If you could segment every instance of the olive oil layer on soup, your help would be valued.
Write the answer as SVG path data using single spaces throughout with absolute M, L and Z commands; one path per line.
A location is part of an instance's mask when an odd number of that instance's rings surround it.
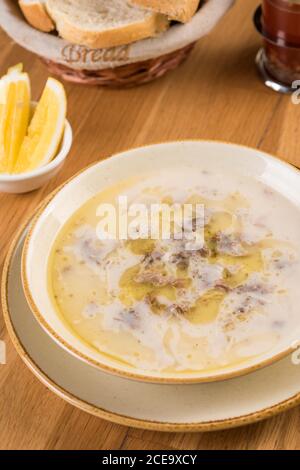
M 81 340 L 104 355 L 145 371 L 191 372 L 224 368 L 269 351 L 298 324 L 297 308 L 299 293 L 298 282 L 300 271 L 297 243 L 300 232 L 300 219 L 297 209 L 283 197 L 261 183 L 233 174 L 214 174 L 207 171 L 197 171 L 184 167 L 179 170 L 142 177 L 134 183 L 124 183 L 107 189 L 84 205 L 65 225 L 56 239 L 49 262 L 49 288 L 57 311 Z M 116 203 L 119 195 L 127 195 L 129 204 L 137 202 L 149 205 L 153 203 L 204 204 L 204 246 L 195 250 L 187 250 L 186 240 L 164 239 L 99 240 L 95 231 L 99 220 L 95 213 L 100 203 Z

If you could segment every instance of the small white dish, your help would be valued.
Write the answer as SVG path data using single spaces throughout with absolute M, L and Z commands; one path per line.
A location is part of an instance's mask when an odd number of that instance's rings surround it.
M 252 423 L 271 417 L 300 404 L 300 366 L 293 365 L 290 355 L 273 365 L 249 375 L 218 383 L 185 385 L 170 385 L 146 384 L 117 377 L 100 371 L 73 356 L 53 341 L 36 320 L 27 304 L 22 287 L 21 274 L 21 256 L 27 230 L 23 228 L 11 246 L 5 264 L 2 280 L 2 302 L 4 317 L 10 336 L 21 358 L 38 379 L 58 396 L 76 407 L 97 417 L 128 426 L 152 430 L 176 432 L 210 431 L 235 427 Z
M 228 379 L 251 372 L 281 359 L 293 351 L 293 346 L 300 338 L 300 328 L 291 328 L 273 348 L 264 353 L 255 356 L 244 362 L 209 371 L 173 372 L 141 370 L 122 363 L 90 347 L 72 332 L 57 313 L 50 296 L 48 288 L 48 261 L 52 246 L 62 226 L 66 223 L 76 210 L 98 193 L 105 187 L 113 185 L 122 180 L 150 171 L 158 171 L 182 165 L 182 161 L 196 172 L 204 168 L 212 172 L 217 171 L 225 174 L 238 168 L 239 173 L 260 181 L 292 201 L 300 212 L 300 198 L 299 194 L 300 174 L 297 169 L 273 157 L 258 150 L 237 145 L 213 141 L 180 141 L 143 147 L 127 151 L 92 166 L 84 170 L 57 191 L 41 208 L 35 216 L 24 246 L 22 276 L 25 295 L 34 315 L 49 335 L 70 353 L 103 371 L 129 378 L 148 382 L 182 384 L 218 381 Z
M 59 172 L 63 165 L 72 145 L 73 135 L 70 123 L 66 119 L 65 124 L 65 129 L 58 153 L 52 161 L 45 165 L 30 172 L 15 175 L 9 174 L 4 174 L 0 173 L 0 192 L 17 194 L 26 193 L 38 189 L 49 181 Z M 32 103 L 32 107 L 36 106 L 36 103 Z

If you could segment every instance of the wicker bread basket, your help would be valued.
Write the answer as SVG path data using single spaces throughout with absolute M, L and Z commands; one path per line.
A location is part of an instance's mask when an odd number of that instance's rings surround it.
M 210 32 L 234 2 L 234 0 L 207 0 L 195 15 L 191 21 L 185 24 L 175 24 L 166 32 L 154 38 L 143 40 L 129 45 L 107 49 L 90 49 L 86 47 L 71 44 L 54 34 L 43 33 L 30 26 L 24 18 L 15 0 L 0 0 L 0 25 L 13 40 L 23 47 L 39 56 L 48 67 L 51 73 L 59 76 L 68 81 L 90 85 L 98 85 L 116 87 L 133 86 L 151 81 L 174 69 L 186 59 L 198 39 Z

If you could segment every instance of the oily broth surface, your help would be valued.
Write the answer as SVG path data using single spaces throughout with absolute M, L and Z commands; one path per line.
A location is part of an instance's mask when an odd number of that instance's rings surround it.
M 147 176 L 109 188 L 92 199 L 76 212 L 63 228 L 55 241 L 49 263 L 49 289 L 57 311 L 77 336 L 101 353 L 145 371 L 202 371 L 227 367 L 266 352 L 272 348 L 297 325 L 299 297 L 297 283 L 300 273 L 298 242 L 300 231 L 299 211 L 283 197 L 261 183 L 235 174 L 216 174 L 205 171 L 199 172 L 183 167 L 179 170 Z M 97 238 L 96 229 L 99 219 L 95 214 L 100 203 L 115 203 L 119 195 L 127 195 L 129 203 L 202 203 L 205 208 L 205 245 L 201 250 L 187 251 L 183 240 L 116 240 L 102 241 Z

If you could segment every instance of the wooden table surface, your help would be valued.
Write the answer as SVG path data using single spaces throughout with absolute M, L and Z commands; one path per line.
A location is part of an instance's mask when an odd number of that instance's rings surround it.
M 217 139 L 249 145 L 275 154 L 300 167 L 300 141 L 297 137 L 300 118 L 300 106 L 293 105 L 290 98 L 267 90 L 257 77 L 253 59 L 261 42 L 252 25 L 252 15 L 259 0 L 237 0 L 237 4 L 221 22 L 211 35 L 200 42 L 189 61 L 176 71 L 154 83 L 131 90 L 111 90 L 66 84 L 69 105 L 68 116 L 74 131 L 74 144 L 64 169 L 49 185 L 33 193 L 21 196 L 0 194 L 0 213 L 1 265 L 12 237 L 20 224 L 47 194 L 80 169 L 113 153 L 135 146 L 169 140 L 191 138 Z M 235 449 L 300 449 L 300 414 L 298 408 L 264 422 L 238 429 L 204 434 L 169 434 L 131 429 L 106 422 L 85 413 L 64 402 L 49 391 L 32 375 L 15 352 L 0 315 L 0 338 L 7 343 L 7 365 L 0 367 L 0 449 Z M 4 33 L 0 32 L 0 73 L 4 73 L 9 65 L 22 61 L 31 76 L 34 96 L 38 98 L 47 77 L 47 71 L 39 60 L 13 43 Z

